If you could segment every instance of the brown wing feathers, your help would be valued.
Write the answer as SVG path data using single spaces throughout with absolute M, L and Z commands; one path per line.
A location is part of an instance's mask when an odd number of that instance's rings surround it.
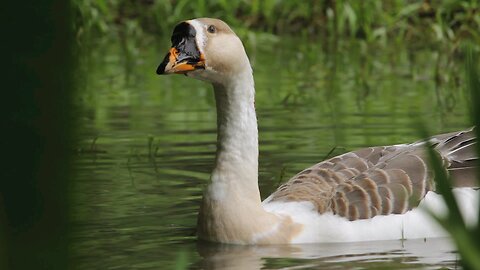
M 272 200 L 301 201 L 311 201 L 320 213 L 330 212 L 353 220 L 370 218 L 377 215 L 398 214 L 404 213 L 417 205 L 427 192 L 435 189 L 433 173 L 427 168 L 428 160 L 422 142 L 406 145 L 366 148 L 349 153 L 321 162 L 298 174 L 281 186 L 272 196 Z M 444 160 L 447 169 L 454 179 L 454 186 L 472 186 L 475 182 L 476 163 L 478 158 L 475 154 L 476 139 L 472 130 L 439 135 L 430 138 L 440 155 Z
M 476 146 L 477 140 L 475 136 L 475 127 L 469 130 L 454 133 L 449 137 L 442 141 L 438 140 L 435 147 L 448 165 L 447 169 L 452 179 L 452 185 L 455 187 L 469 187 L 478 186 L 477 175 L 478 157 L 476 153 Z M 432 141 L 435 141 L 436 137 L 433 137 Z

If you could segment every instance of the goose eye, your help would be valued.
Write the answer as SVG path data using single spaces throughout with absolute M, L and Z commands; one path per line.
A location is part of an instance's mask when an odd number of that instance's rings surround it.
M 213 25 L 209 25 L 207 29 L 208 32 L 211 33 L 215 33 L 216 31 L 216 27 Z

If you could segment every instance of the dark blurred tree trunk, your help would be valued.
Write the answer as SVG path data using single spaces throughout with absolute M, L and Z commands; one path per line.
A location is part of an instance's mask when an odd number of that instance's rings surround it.
M 70 0 L 25 0 L 23 1 L 5 1 L 0 12 L 2 32 L 2 40 L 0 48 L 2 62 L 1 99 L 1 132 L 0 207 L 0 269 L 67 269 L 67 238 L 68 188 L 71 141 L 72 137 L 70 108 L 73 91 L 72 76 L 72 43 L 73 37 Z

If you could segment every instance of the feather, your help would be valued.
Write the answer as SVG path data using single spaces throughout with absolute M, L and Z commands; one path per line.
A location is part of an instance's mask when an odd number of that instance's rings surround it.
M 299 173 L 278 189 L 271 197 L 271 201 L 309 201 L 313 203 L 319 213 L 331 212 L 337 215 L 353 220 L 370 218 L 377 215 L 402 214 L 416 207 L 429 191 L 435 191 L 434 175 L 428 166 L 429 163 L 423 140 L 411 144 L 371 147 L 358 150 L 334 157 L 319 163 Z M 441 134 L 430 138 L 439 156 L 444 160 L 445 168 L 452 178 L 452 186 L 457 187 L 477 187 L 476 176 L 478 158 L 475 152 L 476 138 L 472 129 L 464 131 Z

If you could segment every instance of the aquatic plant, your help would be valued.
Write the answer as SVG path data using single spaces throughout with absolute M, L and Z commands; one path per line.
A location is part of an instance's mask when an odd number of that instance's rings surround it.
M 456 245 L 461 258 L 461 263 L 465 269 L 480 269 L 480 242 L 477 240 L 480 239 L 480 213 L 475 227 L 467 227 L 459 210 L 459 207 L 452 191 L 451 182 L 443 167 L 442 162 L 435 153 L 431 145 L 428 148 L 432 167 L 434 170 L 436 178 L 436 186 L 438 191 L 442 196 L 448 210 L 446 216 L 441 216 L 431 213 L 435 220 L 450 234 Z M 477 138 L 480 137 L 480 107 L 477 105 L 480 104 L 480 74 L 478 70 L 479 59 L 477 54 L 471 45 L 464 48 L 465 56 L 466 81 L 471 103 L 470 113 L 473 123 L 476 127 L 476 132 Z M 480 155 L 480 144 L 477 143 L 477 151 L 479 157 Z M 424 128 L 422 129 L 423 135 L 427 135 Z M 480 167 L 476 175 L 480 176 Z M 478 184 L 480 187 L 480 178 L 478 178 Z

